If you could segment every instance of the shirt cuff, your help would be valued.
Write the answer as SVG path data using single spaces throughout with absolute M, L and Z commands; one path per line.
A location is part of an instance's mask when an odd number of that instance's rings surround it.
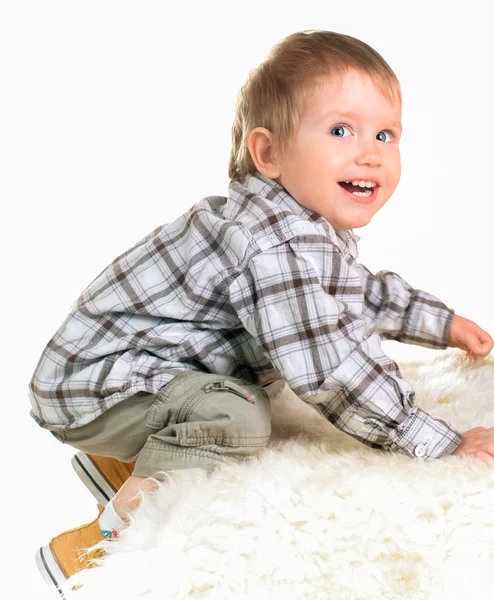
M 448 342 L 452 319 L 455 315 L 455 311 L 444 304 L 436 297 L 422 290 L 414 290 L 414 296 L 406 313 L 402 329 L 398 341 L 405 343 L 418 345 L 434 349 L 444 349 L 448 348 Z
M 434 417 L 415 405 L 407 417 L 395 428 L 386 428 L 389 440 L 382 445 L 386 450 L 403 450 L 408 456 L 421 458 L 428 461 L 450 455 L 459 445 L 462 440 L 461 434 L 447 421 L 438 417 Z M 382 428 L 382 423 L 374 419 L 367 419 L 363 422 L 368 426 L 373 424 Z

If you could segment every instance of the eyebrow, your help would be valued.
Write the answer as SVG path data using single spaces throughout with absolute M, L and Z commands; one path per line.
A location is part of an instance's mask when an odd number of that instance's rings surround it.
M 351 117 L 355 118 L 359 116 L 355 113 L 351 111 L 331 111 L 322 118 L 326 120 L 329 116 L 334 115 L 339 115 L 343 117 Z M 402 130 L 402 124 L 398 122 L 394 121 L 390 121 L 390 124 Z

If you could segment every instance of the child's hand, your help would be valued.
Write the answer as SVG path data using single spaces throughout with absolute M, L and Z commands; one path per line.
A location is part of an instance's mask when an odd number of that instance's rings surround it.
M 459 348 L 466 351 L 469 356 L 486 357 L 492 350 L 494 343 L 492 337 L 485 331 L 473 322 L 458 315 L 454 315 L 451 324 L 448 341 L 448 346 Z
M 484 427 L 477 427 L 461 434 L 462 436 L 462 440 L 460 444 L 452 453 L 452 455 L 459 455 L 464 454 L 481 459 L 485 462 L 494 462 L 494 426 L 488 429 Z

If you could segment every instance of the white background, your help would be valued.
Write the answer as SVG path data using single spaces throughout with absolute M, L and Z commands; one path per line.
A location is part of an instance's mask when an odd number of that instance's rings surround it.
M 93 519 L 97 515 L 95 502 L 70 469 L 72 451 L 36 425 L 29 415 L 28 383 L 44 348 L 81 292 L 113 259 L 159 225 L 170 221 L 206 195 L 228 195 L 227 167 L 236 94 L 248 75 L 266 56 L 272 46 L 288 34 L 305 29 L 328 29 L 360 38 L 381 53 L 400 78 L 403 94 L 402 180 L 391 200 L 368 227 L 354 231 L 361 236 L 359 260 L 375 271 L 386 268 L 398 272 L 414 286 L 439 296 L 445 303 L 493 334 L 491 258 L 492 252 L 492 141 L 494 137 L 491 24 L 484 1 L 457 2 L 317 1 L 186 2 L 66 1 L 23 2 L 3 1 L 0 10 L 0 173 L 3 272 L 1 294 L 4 335 L 2 349 L 3 412 L 1 441 L 4 460 L 2 491 L 2 585 L 13 594 L 28 598 L 52 597 L 35 569 L 34 555 L 39 546 L 60 532 Z M 394 360 L 430 359 L 436 351 L 384 341 L 383 347 Z M 12 567 L 17 584 L 6 576 Z

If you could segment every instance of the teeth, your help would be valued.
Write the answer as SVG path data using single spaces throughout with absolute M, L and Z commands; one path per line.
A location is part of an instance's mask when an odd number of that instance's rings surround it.
M 354 181 L 347 181 L 344 183 L 352 183 L 352 185 L 363 187 L 372 188 L 376 186 L 377 184 L 373 182 L 362 180 L 356 180 Z

